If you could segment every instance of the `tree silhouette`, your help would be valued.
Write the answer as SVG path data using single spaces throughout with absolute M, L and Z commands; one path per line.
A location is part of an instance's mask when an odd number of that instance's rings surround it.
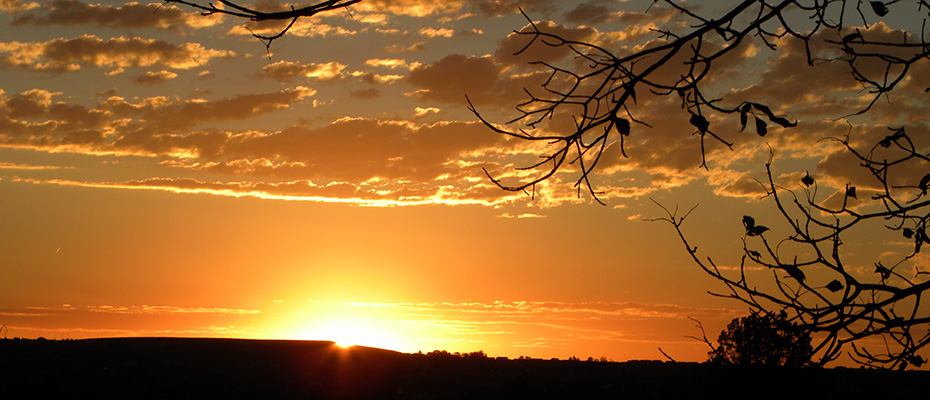
M 520 54 L 533 46 L 566 50 L 576 57 L 575 64 L 565 67 L 542 61 L 532 63 L 550 72 L 540 90 L 525 89 L 530 98 L 517 106 L 518 116 L 502 125 L 490 122 L 469 102 L 469 109 L 493 131 L 540 145 L 539 161 L 522 167 L 515 183 L 507 183 L 484 170 L 493 183 L 506 190 L 527 191 L 560 172 L 575 174 L 574 185 L 603 204 L 591 179 L 606 150 L 615 145 L 624 158 L 626 140 L 648 131 L 649 122 L 636 117 L 652 100 L 676 96 L 693 130 L 681 133 L 700 136 L 702 161 L 699 167 L 708 169 L 705 143 L 715 143 L 731 149 L 735 140 L 712 122 L 734 117 L 741 128 L 765 137 L 776 129 L 792 129 L 798 122 L 772 111 L 772 105 L 751 99 L 728 104 L 705 94 L 708 81 L 718 72 L 722 57 L 744 50 L 751 38 L 776 52 L 778 40 L 790 38 L 803 42 L 807 64 L 813 68 L 840 63 L 861 87 L 866 105 L 848 112 L 843 119 L 864 115 L 882 98 L 906 80 L 913 66 L 930 58 L 930 46 L 922 29 L 919 38 L 909 34 L 881 36 L 863 28 L 889 14 L 889 8 L 904 7 L 923 19 L 921 27 L 927 27 L 930 5 L 925 0 L 857 1 L 744 0 L 718 15 L 706 18 L 679 2 L 654 0 L 693 22 L 685 33 L 656 30 L 662 40 L 624 54 L 614 54 L 601 44 L 574 40 L 544 30 L 527 16 L 528 27 L 515 33 L 528 39 Z M 782 218 L 778 221 L 758 221 L 752 216 L 741 216 L 744 233 L 739 268 L 721 268 L 710 258 L 700 257 L 681 229 L 688 214 L 665 208 L 666 216 L 654 220 L 671 223 L 695 263 L 726 286 L 728 292 L 712 294 L 742 302 L 755 315 L 784 315 L 783 322 L 811 335 L 817 366 L 835 360 L 846 351 L 854 361 L 870 367 L 901 368 L 926 362 L 917 352 L 930 343 L 930 311 L 921 301 L 930 284 L 916 257 L 930 238 L 926 232 L 930 214 L 929 158 L 900 125 L 870 148 L 856 148 L 847 136 L 834 138 L 866 173 L 869 183 L 859 191 L 849 183 L 841 194 L 828 198 L 818 192 L 818 184 L 810 173 L 791 183 L 778 182 L 772 174 L 773 155 L 765 166 L 767 180 L 760 183 Z M 874 273 L 848 264 L 843 239 L 855 235 L 878 234 L 887 229 L 914 244 L 908 252 L 873 255 Z M 567 115 L 574 124 L 561 130 L 545 125 L 550 119 Z M 818 59 L 814 46 L 829 46 L 838 54 L 829 59 Z
M 732 320 L 718 338 L 716 347 L 708 354 L 710 363 L 728 365 L 774 365 L 790 367 L 801 367 L 810 363 L 812 354 L 811 339 L 809 332 L 799 328 L 788 321 L 786 314 L 749 314 L 751 315 Z

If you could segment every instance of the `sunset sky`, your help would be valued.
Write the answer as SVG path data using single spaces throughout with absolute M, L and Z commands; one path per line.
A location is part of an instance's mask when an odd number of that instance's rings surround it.
M 800 124 L 792 129 L 773 127 L 765 138 L 739 128 L 738 119 L 714 116 L 715 131 L 735 142 L 733 150 L 714 144 L 708 150 L 708 169 L 701 169 L 700 144 L 677 97 L 644 97 L 636 112 L 653 127 L 635 126 L 623 159 L 614 141 L 593 180 L 606 207 L 574 189 L 575 172 L 569 170 L 538 186 L 534 196 L 500 190 L 484 174 L 515 180 L 539 153 L 539 147 L 492 132 L 467 109 L 466 94 L 487 120 L 503 123 L 518 115 L 514 108 L 542 83 L 547 73 L 526 63 L 537 59 L 571 67 L 571 54 L 539 47 L 515 57 L 527 38 L 511 33 L 528 25 L 518 6 L 543 29 L 599 44 L 621 55 L 657 42 L 659 28 L 682 32 L 695 21 L 652 1 L 463 0 L 365 0 L 351 7 L 300 20 L 267 50 L 237 18 L 201 15 L 192 9 L 155 2 L 60 0 L 43 2 L 0 0 L 0 321 L 7 337 L 79 338 L 125 336 L 175 336 L 343 340 L 404 351 L 484 351 L 492 356 L 557 358 L 662 359 L 659 348 L 679 360 L 702 361 L 707 346 L 685 335 L 701 335 L 690 317 L 702 322 L 712 337 L 747 308 L 706 293 L 724 289 L 692 262 L 669 223 L 643 221 L 665 215 L 656 203 L 686 210 L 698 204 L 683 227 L 693 244 L 723 267 L 739 264 L 744 214 L 778 227 L 774 208 L 755 179 L 765 180 L 764 164 L 774 152 L 773 171 L 787 189 L 797 189 L 805 172 L 815 176 L 823 200 L 855 183 L 868 196 L 866 178 L 844 150 L 824 137 L 849 135 L 853 145 L 869 146 L 889 133 L 886 127 L 906 125 L 910 135 L 927 145 L 930 75 L 927 63 L 916 64 L 906 81 L 863 116 L 839 119 L 872 100 L 838 62 L 809 68 L 799 41 L 783 39 L 774 53 L 757 40 L 721 61 L 711 87 L 729 108 L 745 100 L 763 102 Z M 852 231 L 847 259 L 851 269 L 871 272 L 872 264 L 912 244 L 900 238 Z M 883 21 L 864 10 L 872 35 L 893 35 L 921 29 L 912 9 L 894 8 Z M 688 2 L 689 7 L 709 16 L 729 2 Z M 273 34 L 280 24 L 250 25 L 255 33 Z M 283 10 L 285 2 L 265 0 L 258 7 Z M 558 119 L 540 129 L 558 129 Z M 929 261 L 918 255 L 915 269 Z M 820 40 L 838 35 L 825 30 Z

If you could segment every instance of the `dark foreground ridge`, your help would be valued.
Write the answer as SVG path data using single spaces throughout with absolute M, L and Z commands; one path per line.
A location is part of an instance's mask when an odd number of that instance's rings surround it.
M 729 368 L 693 363 L 637 361 L 619 363 L 567 360 L 505 359 L 408 354 L 365 347 L 339 348 L 331 342 L 216 339 L 141 338 L 52 341 L 48 340 L 0 340 L 0 378 L 5 396 L 21 392 L 27 398 L 172 399 L 512 399 L 535 398 L 586 399 L 670 399 L 679 398 L 826 399 L 845 398 L 906 399 L 927 398 L 930 371 L 897 372 L 851 369 L 805 369 Z

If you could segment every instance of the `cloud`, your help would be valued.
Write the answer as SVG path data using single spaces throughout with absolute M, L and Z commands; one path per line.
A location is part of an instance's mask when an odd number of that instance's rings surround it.
M 666 23 L 678 14 L 676 10 L 670 7 L 660 7 L 662 6 L 649 7 L 650 13 L 617 10 L 616 6 L 616 2 L 609 0 L 592 0 L 583 3 L 577 4 L 575 8 L 569 11 L 564 14 L 564 20 L 578 24 L 596 24 L 613 21 L 618 21 L 625 25 L 637 25 L 644 26 L 656 23 Z
M 99 306 L 88 306 L 84 309 L 91 312 L 100 313 L 131 314 L 199 314 L 222 315 L 254 315 L 263 313 L 259 310 L 251 309 L 217 308 L 197 307 L 156 306 L 147 305 L 135 306 L 114 306 L 103 305 Z
M 521 8 L 529 14 L 540 14 L 544 16 L 550 15 L 554 12 L 555 8 L 551 0 L 479 0 L 471 2 L 471 7 L 480 13 L 485 16 L 499 16 L 518 13 Z
M 459 12 L 462 8 L 465 2 L 461 0 L 443 1 L 421 0 L 368 0 L 352 6 L 362 11 L 388 13 L 398 15 L 407 15 L 417 17 L 423 17 L 435 14 L 454 14 Z
M 916 187 L 927 170 L 927 162 L 914 158 L 903 159 L 910 153 L 898 148 L 897 143 L 885 148 L 877 145 L 882 139 L 893 134 L 888 128 L 879 126 L 858 126 L 849 133 L 849 144 L 860 154 L 881 162 L 888 162 L 889 166 L 882 171 L 891 192 L 896 195 L 906 194 L 901 199 L 910 200 L 919 192 Z M 885 189 L 878 178 L 867 168 L 862 166 L 863 161 L 850 152 L 842 149 L 837 142 L 835 151 L 820 159 L 815 171 L 821 176 L 815 176 L 819 185 L 824 185 L 836 189 L 845 189 L 846 183 L 861 190 L 884 192 Z M 918 123 L 905 128 L 915 149 L 925 149 L 930 147 L 930 127 L 925 123 Z M 864 200 L 869 195 L 860 195 Z M 909 144 L 904 144 L 904 149 L 908 148 Z M 880 164 L 873 167 L 878 168 Z
M 424 17 L 432 15 L 439 15 L 449 19 L 461 18 L 478 13 L 484 16 L 500 16 L 518 13 L 521 7 L 529 13 L 539 13 L 545 15 L 551 14 L 554 10 L 551 0 L 481 0 L 465 1 L 461 0 L 443 1 L 419 0 L 367 0 L 352 7 L 362 12 L 387 13 L 397 15 L 404 15 L 418 17 Z
M 205 194 L 238 198 L 249 197 L 270 200 L 303 201 L 321 203 L 338 203 L 374 207 L 384 207 L 426 205 L 475 205 L 492 206 L 516 201 L 515 196 L 497 191 L 497 193 L 486 191 L 476 195 L 474 188 L 457 189 L 446 187 L 423 187 L 419 185 L 409 184 L 402 187 L 378 185 L 361 186 L 348 183 L 333 183 L 317 185 L 310 181 L 295 181 L 278 183 L 256 182 L 209 182 L 186 178 L 154 178 L 138 181 L 117 182 L 81 181 L 54 179 L 44 179 L 12 178 L 16 182 L 44 185 L 69 186 L 108 189 L 149 190 L 161 191 L 179 194 Z
M 359 31 L 346 28 L 342 26 L 335 26 L 327 23 L 319 16 L 298 18 L 292 25 L 290 20 L 280 20 L 248 21 L 243 25 L 237 25 L 229 29 L 226 34 L 236 36 L 250 36 L 254 35 L 269 36 L 273 36 L 277 35 L 290 25 L 286 35 L 292 37 L 321 37 L 344 36 L 352 36 L 357 35 Z M 281 11 L 285 8 L 278 7 L 268 11 Z
M 162 83 L 169 80 L 174 79 L 178 76 L 177 73 L 165 70 L 155 72 L 153 71 L 148 71 L 144 74 L 135 76 L 131 79 L 136 83 L 149 85 Z
M 260 310 L 250 309 L 211 307 L 187 307 L 164 305 L 95 305 L 74 307 L 66 304 L 60 307 L 29 307 L 0 309 L 0 316 L 4 317 L 7 329 L 18 337 L 51 337 L 78 338 L 112 336 L 202 336 L 211 337 L 234 336 L 242 337 L 254 334 L 253 329 L 244 326 L 255 326 L 264 313 Z M 147 328 L 157 325 L 157 329 Z
M 533 219 L 546 218 L 546 216 L 544 215 L 529 213 L 513 214 L 505 213 L 498 216 L 498 218 L 509 219 Z
M 55 0 L 44 3 L 41 8 L 32 8 L 29 12 L 18 15 L 13 20 L 12 26 L 31 25 L 94 25 L 118 29 L 155 27 L 172 30 L 177 30 L 181 28 L 202 28 L 212 26 L 218 23 L 220 19 L 219 15 L 211 16 L 204 16 L 197 12 L 184 12 L 181 8 L 168 6 L 161 3 L 154 3 L 142 4 L 135 2 L 128 2 L 118 6 L 95 4 L 89 4 L 76 0 Z
M 520 101 L 524 95 L 523 88 L 537 86 L 545 79 L 545 74 L 531 74 L 509 75 L 504 73 L 504 67 L 490 57 L 477 57 L 453 54 L 445 57 L 434 63 L 421 65 L 413 69 L 408 77 L 407 82 L 420 88 L 411 94 L 415 97 L 426 100 L 432 100 L 449 103 L 464 104 L 466 95 L 476 104 L 512 105 Z
M 381 95 L 381 91 L 376 88 L 372 87 L 371 88 L 356 90 L 349 93 L 352 97 L 359 99 L 371 99 L 379 97 Z
M 416 107 L 414 117 L 418 118 L 426 116 L 426 115 L 439 113 L 441 111 L 439 108 L 433 107 L 428 107 L 424 108 L 420 107 Z
M 523 195 L 501 191 L 485 180 L 481 167 L 490 165 L 481 155 L 504 150 L 509 146 L 504 137 L 489 131 L 480 123 L 443 121 L 424 124 L 394 120 L 343 118 L 320 128 L 303 124 L 291 125 L 279 131 L 265 132 L 251 130 L 234 132 L 201 126 L 214 121 L 242 120 L 284 108 L 314 95 L 314 90 L 298 87 L 269 93 L 236 96 L 213 100 L 154 97 L 131 102 L 117 96 L 109 96 L 91 108 L 56 100 L 60 94 L 39 90 L 0 96 L 0 146 L 28 148 L 49 152 L 146 156 L 162 158 L 162 166 L 181 173 L 212 174 L 230 179 L 156 178 L 126 181 L 67 180 L 20 180 L 32 183 L 170 191 L 174 192 L 318 201 L 340 201 L 376 205 L 438 203 L 447 204 L 495 204 L 512 201 Z M 421 115 L 435 114 L 439 108 L 421 107 Z
M 416 63 L 411 66 L 406 60 L 400 59 L 369 59 L 365 61 L 365 65 L 376 67 L 381 67 L 393 69 L 407 69 L 414 68 L 420 64 Z
M 713 74 L 705 81 L 705 96 L 715 96 L 715 92 L 723 93 L 724 102 L 716 103 L 723 108 L 734 107 L 744 100 L 770 104 L 775 112 L 800 122 L 799 127 L 786 129 L 769 124 L 769 134 L 764 138 L 754 134 L 751 125 L 747 132 L 739 132 L 737 115 L 709 114 L 712 130 L 735 145 L 732 150 L 708 136 L 702 141 L 688 121 L 688 115 L 677 96 L 653 96 L 640 90 L 638 102 L 629 105 L 632 116 L 653 126 L 634 125 L 632 134 L 625 140 L 626 159 L 620 152 L 616 137 L 610 136 L 596 173 L 591 176 L 606 196 L 617 198 L 643 196 L 655 190 L 668 189 L 706 178 L 719 196 L 758 198 L 766 193 L 746 172 L 764 165 L 771 144 L 787 162 L 824 160 L 837 169 L 836 146 L 818 141 L 826 137 L 843 137 L 850 129 L 845 122 L 822 119 L 842 115 L 842 110 L 855 110 L 866 103 L 856 96 L 843 98 L 835 93 L 849 93 L 860 88 L 850 77 L 844 63 L 822 63 L 810 68 L 802 42 L 786 38 L 778 42 L 779 53 L 768 52 L 751 42 L 715 61 Z M 517 76 L 511 67 L 533 60 L 564 64 L 568 70 L 585 71 L 584 66 L 566 58 L 566 49 L 555 49 L 535 42 L 527 51 L 539 51 L 524 58 L 511 55 L 522 49 L 530 38 L 512 34 L 500 43 L 494 57 L 489 59 L 461 56 L 450 57 L 414 70 L 408 81 L 421 89 L 411 94 L 422 99 L 454 102 L 457 94 L 464 92 L 471 98 L 493 103 L 495 98 L 480 98 L 481 94 L 500 93 L 496 87 L 512 88 L 511 94 L 521 89 L 517 85 L 505 85 L 507 77 Z M 668 41 L 654 40 L 638 43 L 657 24 L 669 23 L 674 12 L 659 9 L 649 14 L 622 12 L 611 17 L 629 22 L 620 31 L 602 32 L 589 28 L 573 28 L 544 21 L 536 24 L 543 30 L 569 38 L 603 45 L 620 55 L 661 45 Z M 926 109 L 922 84 L 909 84 L 921 77 L 907 80 L 895 104 L 882 102 L 874 107 L 870 130 L 881 124 L 893 126 L 905 121 L 921 129 Z M 683 70 L 689 68 L 689 54 L 684 53 L 674 57 L 650 76 L 651 81 L 670 84 L 680 79 Z M 574 122 L 564 114 L 558 113 L 529 132 L 535 135 L 563 134 L 574 130 Z M 813 47 L 815 57 L 830 58 L 832 50 L 821 43 L 837 33 L 822 31 L 812 39 L 822 42 Z M 508 171 L 505 163 L 492 170 L 492 177 L 527 178 L 527 174 Z M 552 182 L 574 183 L 569 173 L 577 173 L 577 166 L 568 166 Z M 640 172 L 648 174 L 650 180 L 617 185 L 618 180 Z M 868 32 L 877 36 L 903 34 L 875 24 Z M 593 9 L 604 4 L 591 2 L 574 11 L 594 17 Z M 544 188 L 560 202 L 569 201 L 559 189 L 550 185 Z M 704 54 L 720 51 L 721 44 L 709 41 L 702 43 Z M 712 171 L 694 173 L 702 161 L 702 151 Z M 523 85 L 532 93 L 545 96 L 545 92 L 536 85 Z M 846 159 L 843 168 L 851 170 L 859 164 Z M 869 134 L 871 146 L 885 134 Z M 525 96 L 502 104 L 515 105 L 529 98 Z M 868 64 L 862 64 L 865 71 L 885 71 Z M 549 154 L 540 146 L 526 153 Z M 755 72 L 750 77 L 745 73 L 750 66 Z M 441 80 L 465 75 L 463 80 Z M 461 73 L 465 69 L 474 71 L 472 76 Z M 908 174 L 912 185 L 916 178 Z
M 425 48 L 425 43 L 419 42 L 409 46 L 398 45 L 398 44 L 388 46 L 385 50 L 390 53 L 407 53 L 420 51 Z
M 743 197 L 751 199 L 758 199 L 767 195 L 767 186 L 763 186 L 768 182 L 752 179 L 747 173 L 740 173 L 730 170 L 722 171 L 716 170 L 711 172 L 707 182 L 715 187 L 714 192 L 717 196 L 736 197 Z
M 554 63 L 574 54 L 568 46 L 553 47 L 545 44 L 538 40 L 528 47 L 526 46 L 534 36 L 514 32 L 507 35 L 498 45 L 495 55 L 495 60 L 506 65 L 517 66 L 525 66 L 531 62 L 539 62 Z M 588 27 L 570 27 L 549 21 L 540 21 L 535 23 L 536 28 L 540 31 L 555 35 L 567 40 L 593 43 L 600 33 L 596 29 Z M 533 25 L 527 24 L 518 32 L 533 32 Z
M 0 42 L 0 67 L 53 72 L 65 72 L 78 70 L 83 66 L 107 67 L 112 68 L 159 66 L 176 69 L 188 69 L 201 66 L 216 58 L 227 58 L 235 56 L 233 51 L 208 49 L 197 43 L 187 43 L 176 45 L 163 41 L 152 39 L 118 37 L 105 40 L 92 35 L 84 35 L 79 37 L 67 39 L 55 39 L 45 42 Z
M 335 62 L 302 64 L 297 62 L 285 61 L 277 61 L 263 67 L 261 72 L 256 76 L 271 78 L 283 82 L 288 82 L 293 80 L 298 77 L 303 77 L 323 81 L 329 81 L 342 78 L 344 75 L 343 71 L 346 65 Z
M 422 28 L 418 31 L 420 35 L 432 38 L 433 37 L 444 37 L 448 38 L 453 36 L 454 32 L 452 29 L 442 28 Z
M 70 169 L 74 169 L 74 167 L 64 166 L 42 165 L 22 164 L 6 162 L 0 162 L 0 169 L 17 170 L 49 170 Z
M 4 11 L 9 13 L 23 11 L 33 9 L 39 7 L 39 4 L 34 2 L 28 2 L 17 0 L 0 0 L 0 11 Z
M 196 149 L 201 152 L 209 152 L 226 136 L 222 133 L 191 133 L 187 131 L 203 121 L 240 120 L 288 107 L 292 104 L 316 94 L 312 89 L 299 87 L 269 93 L 233 96 L 213 101 L 198 99 L 181 100 L 176 98 L 154 97 L 133 103 L 117 96 L 108 97 L 92 108 L 81 105 L 52 100 L 60 94 L 37 89 L 11 95 L 0 92 L 0 146 L 13 147 L 27 147 L 48 151 L 70 151 L 94 154 L 125 154 L 176 155 Z

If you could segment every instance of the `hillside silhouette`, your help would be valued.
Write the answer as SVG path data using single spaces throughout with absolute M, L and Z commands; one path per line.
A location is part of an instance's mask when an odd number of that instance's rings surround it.
M 410 354 L 365 347 L 340 348 L 332 342 L 310 341 L 173 338 L 118 338 L 61 341 L 10 339 L 0 340 L 0 376 L 7 394 L 22 393 L 28 398 L 171 399 L 417 399 L 618 398 L 656 399 L 698 397 L 774 399 L 779 398 L 825 398 L 856 397 L 909 398 L 925 391 L 930 372 L 845 369 L 746 368 L 656 361 L 604 362 L 557 360 L 489 358 L 476 352 L 462 357 L 445 352 Z

